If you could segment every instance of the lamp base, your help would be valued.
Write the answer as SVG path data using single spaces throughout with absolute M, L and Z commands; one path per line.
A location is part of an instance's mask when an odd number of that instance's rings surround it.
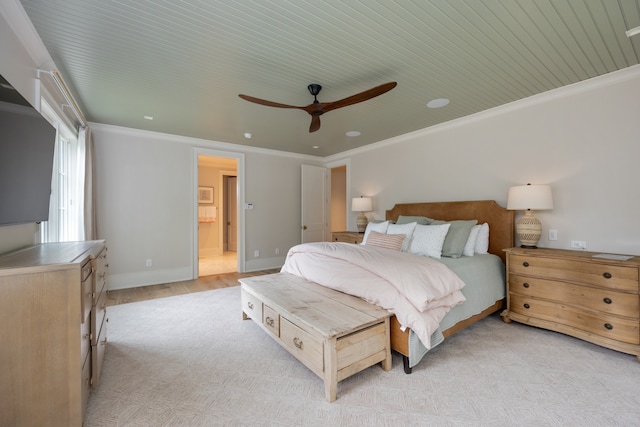
M 358 231 L 358 232 L 363 233 L 365 232 L 368 222 L 368 218 L 363 214 L 365 213 L 361 212 L 356 219 L 356 224 Z
M 516 233 L 521 243 L 521 247 L 534 249 L 537 248 L 537 244 L 541 236 L 542 227 L 540 221 L 534 217 L 532 211 L 527 210 L 523 216 L 516 222 Z

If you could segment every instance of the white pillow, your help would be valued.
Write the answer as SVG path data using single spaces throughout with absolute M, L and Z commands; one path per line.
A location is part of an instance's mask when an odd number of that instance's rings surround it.
M 412 237 L 415 228 L 417 224 L 415 221 L 411 223 L 403 224 L 389 224 L 387 230 L 386 234 L 404 234 L 405 236 L 401 251 L 405 252 L 408 250 Z
M 478 254 L 487 254 L 489 246 L 489 226 L 487 222 L 481 225 L 476 242 L 474 251 Z
M 385 221 L 383 222 L 369 222 L 366 227 L 362 242 L 361 244 L 366 244 L 366 241 L 368 236 L 371 231 L 375 231 L 384 234 L 386 234 L 387 228 L 389 224 L 389 221 Z
M 419 255 L 427 256 L 438 259 L 441 258 L 442 249 L 450 224 L 437 225 L 416 225 L 408 252 Z
M 481 225 L 476 225 L 472 227 L 466 243 L 465 244 L 462 255 L 466 256 L 473 256 L 474 254 L 476 244 Z

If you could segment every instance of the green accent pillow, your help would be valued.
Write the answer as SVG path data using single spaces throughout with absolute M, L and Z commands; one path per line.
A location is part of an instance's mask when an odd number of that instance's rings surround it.
M 415 222 L 417 222 L 417 224 L 426 225 L 431 225 L 434 220 L 430 218 L 422 216 L 407 216 L 399 215 L 398 219 L 396 223 L 397 224 L 405 224 Z
M 441 256 L 455 258 L 459 258 L 462 254 L 470 233 L 473 226 L 477 224 L 477 220 L 459 220 L 449 221 L 433 220 L 432 225 L 451 224 L 444 242 Z

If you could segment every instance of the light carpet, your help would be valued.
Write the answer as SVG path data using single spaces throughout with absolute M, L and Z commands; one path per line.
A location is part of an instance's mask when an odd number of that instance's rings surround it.
M 282 348 L 251 320 L 241 321 L 240 287 L 223 289 L 114 306 L 108 309 L 108 343 L 100 386 L 90 395 L 85 426 L 473 426 L 492 425 L 517 426 L 640 426 L 640 364 L 635 357 L 599 347 L 564 335 L 514 323 L 507 325 L 497 316 L 492 316 L 455 335 L 428 354 L 409 376 L 403 373 L 401 357 L 394 353 L 392 371 L 385 372 L 377 364 L 337 384 L 337 400 L 329 404 L 325 399 L 323 382 Z

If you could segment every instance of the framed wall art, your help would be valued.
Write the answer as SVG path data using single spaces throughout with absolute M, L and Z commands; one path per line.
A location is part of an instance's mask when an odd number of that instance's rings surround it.
M 212 187 L 198 187 L 198 203 L 204 204 L 207 203 L 214 203 L 213 196 L 214 198 L 214 188 Z

